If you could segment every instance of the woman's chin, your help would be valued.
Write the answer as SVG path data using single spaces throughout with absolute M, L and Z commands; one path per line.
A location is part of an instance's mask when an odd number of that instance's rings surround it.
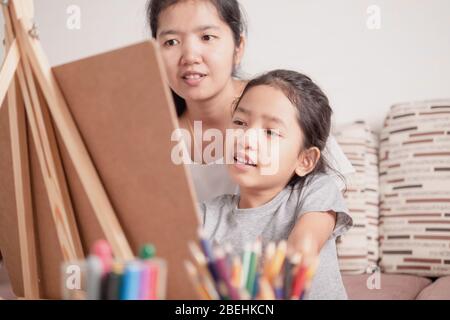
M 214 95 L 210 92 L 213 90 L 207 88 L 203 83 L 202 85 L 196 86 L 195 87 L 183 85 L 181 90 L 179 90 L 179 95 L 185 99 L 187 101 L 204 101 L 209 99 Z

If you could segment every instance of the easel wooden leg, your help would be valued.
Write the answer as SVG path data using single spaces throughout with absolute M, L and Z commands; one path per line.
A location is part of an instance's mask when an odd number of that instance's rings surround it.
M 27 134 L 27 123 L 30 130 L 51 209 L 63 261 L 79 260 L 84 256 L 75 218 L 52 124 L 52 117 L 60 134 L 92 207 L 103 231 L 111 245 L 115 257 L 120 260 L 129 260 L 133 258 L 133 253 L 101 182 L 97 172 L 91 160 L 44 54 L 40 43 L 28 33 L 31 28 L 34 9 L 32 0 L 5 0 L 2 7 L 6 26 L 5 38 L 9 49 L 0 74 L 0 100 L 2 102 L 7 92 L 8 101 L 11 142 L 14 167 L 14 175 L 20 246 L 25 299 L 39 299 L 38 258 L 36 252 L 36 239 L 34 231 Z M 39 89 L 41 89 L 49 108 L 40 100 Z M 23 98 L 18 104 L 17 97 Z
M 24 19 L 13 19 L 18 23 L 15 25 L 18 32 L 20 47 L 23 47 L 29 59 L 31 66 L 41 88 L 47 100 L 50 112 L 54 120 L 63 141 L 71 158 L 94 211 L 107 240 L 111 245 L 114 255 L 121 260 L 128 260 L 133 259 L 133 253 L 126 238 L 123 230 L 116 216 L 96 170 L 91 160 L 69 111 L 64 98 L 52 73 L 51 69 L 39 42 L 34 40 L 28 36 L 27 31 L 32 25 L 31 21 Z M 13 9 L 15 1 L 12 1 Z
M 5 96 L 10 84 L 12 81 L 17 69 L 20 59 L 19 49 L 18 48 L 17 41 L 14 40 L 13 43 L 7 46 L 7 54 L 1 69 L 0 74 L 0 101 L 4 101 Z M 1 109 L 1 104 L 0 107 Z
M 48 129 L 45 125 L 42 113 L 42 107 L 39 102 L 37 91 L 35 86 L 32 72 L 25 54 L 19 46 L 22 59 L 18 67 L 17 73 L 27 113 L 28 118 L 40 165 L 49 199 L 62 254 L 65 261 L 72 261 L 77 260 L 83 257 L 81 242 L 77 231 L 75 231 L 75 224 L 68 221 L 69 212 L 73 212 L 69 208 L 72 204 L 64 202 L 59 183 L 60 179 L 57 178 L 55 163 L 57 162 L 55 153 L 54 155 L 49 144 L 50 138 Z M 13 27 L 18 27 L 12 25 L 9 10 L 5 9 L 5 18 L 7 29 L 7 35 L 10 40 L 14 37 Z
M 16 201 L 18 216 L 18 227 L 22 266 L 24 289 L 24 294 L 27 299 L 39 299 L 39 293 L 37 263 L 37 258 L 35 244 L 36 241 L 33 222 L 33 218 L 28 161 L 27 139 L 25 113 L 22 105 L 16 103 L 16 85 L 13 79 L 8 92 L 8 103 L 10 123 L 11 142 L 12 150 L 14 173 Z

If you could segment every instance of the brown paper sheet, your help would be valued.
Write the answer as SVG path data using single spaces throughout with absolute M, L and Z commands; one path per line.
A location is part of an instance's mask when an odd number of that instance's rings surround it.
M 157 246 L 158 255 L 168 260 L 168 299 L 193 299 L 197 297 L 184 269 L 183 261 L 190 258 L 187 242 L 197 238 L 196 232 L 199 225 L 194 194 L 187 170 L 182 166 L 175 166 L 171 160 L 171 151 L 175 143 L 171 141 L 172 132 L 178 126 L 175 111 L 162 71 L 161 61 L 152 41 L 138 44 L 53 68 L 55 75 L 85 144 L 128 240 L 135 254 L 143 244 L 150 242 Z M 1 108 L 0 118 L 0 244 L 15 292 L 19 296 L 23 293 L 18 242 L 17 225 L 7 112 L 7 108 Z M 60 298 L 59 271 L 61 259 L 57 249 L 56 234 L 49 210 L 43 182 L 33 144 L 30 142 L 30 162 L 35 222 L 38 241 L 38 252 L 42 290 L 45 298 Z M 78 227 L 86 253 L 94 241 L 105 238 L 64 145 L 57 133 L 57 139 Z

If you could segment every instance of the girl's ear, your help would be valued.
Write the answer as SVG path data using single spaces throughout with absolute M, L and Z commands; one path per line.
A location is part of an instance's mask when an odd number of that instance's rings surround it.
M 304 151 L 299 155 L 297 169 L 296 167 L 295 172 L 298 176 L 303 177 L 313 171 L 317 164 L 320 158 L 321 154 L 320 150 L 316 147 L 313 147 L 309 149 Z
M 236 47 L 235 52 L 235 62 L 234 60 L 235 66 L 239 66 L 241 63 L 244 55 L 246 44 L 246 38 L 244 34 L 241 34 L 240 41 L 239 45 Z

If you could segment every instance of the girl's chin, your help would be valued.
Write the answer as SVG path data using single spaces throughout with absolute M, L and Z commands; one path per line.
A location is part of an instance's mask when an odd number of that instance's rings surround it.
M 254 186 L 258 184 L 258 179 L 259 175 L 256 171 L 251 172 L 250 170 L 246 170 L 246 168 L 238 168 L 237 169 L 235 165 L 229 165 L 229 169 L 230 175 L 233 181 L 237 184 L 242 187 L 249 187 Z M 250 168 L 254 170 L 256 169 L 254 168 Z

